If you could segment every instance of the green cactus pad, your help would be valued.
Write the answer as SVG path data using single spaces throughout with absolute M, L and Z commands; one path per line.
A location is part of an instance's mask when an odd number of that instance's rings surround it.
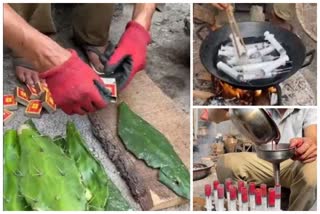
M 121 103 L 119 106 L 119 116 L 118 133 L 126 148 L 138 158 L 144 160 L 149 167 L 155 168 L 159 169 L 159 181 L 161 182 L 172 190 L 178 195 L 188 199 L 190 198 L 190 176 L 188 170 L 183 163 L 166 137 L 151 125 L 136 114 L 129 108 L 127 104 Z
M 4 193 L 3 191 L 4 196 L 3 205 L 5 211 L 10 211 L 31 210 L 22 196 L 19 190 L 19 149 L 17 133 L 15 130 L 7 130 L 4 135 L 4 157 L 3 170 Z
M 79 132 L 77 130 L 74 124 L 68 121 L 67 126 L 67 133 L 66 142 L 68 155 L 75 161 L 81 175 L 84 184 L 89 190 L 93 197 L 88 202 L 89 210 L 123 210 L 128 210 L 129 206 L 126 200 L 122 196 L 120 192 L 108 177 L 103 167 L 99 161 L 94 157 L 87 147 Z
M 21 176 L 20 183 L 20 189 L 22 194 L 33 210 L 50 210 L 55 211 L 82 210 L 86 210 L 87 206 L 86 196 L 86 190 L 81 181 L 79 172 L 73 160 L 66 156 L 58 146 L 48 137 L 41 136 L 29 123 L 21 125 L 18 131 L 19 143 L 21 152 L 20 165 Z

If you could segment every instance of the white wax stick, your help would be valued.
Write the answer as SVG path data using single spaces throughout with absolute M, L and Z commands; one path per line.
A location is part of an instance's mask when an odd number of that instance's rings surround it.
M 286 54 L 286 51 L 285 50 L 281 45 L 275 38 L 273 34 L 270 34 L 270 32 L 266 31 L 264 34 L 266 40 L 270 42 L 273 47 L 282 55 L 282 54 Z
M 239 58 L 235 56 L 236 57 L 231 57 L 233 58 L 229 59 L 226 61 L 228 65 L 239 65 Z M 251 64 L 258 63 L 262 62 L 262 58 L 258 58 L 252 59 L 253 58 L 249 59 L 248 58 L 247 63 Z
M 257 71 L 257 73 L 255 74 L 253 73 L 243 74 L 240 76 L 240 80 L 243 81 L 248 81 L 261 79 L 265 79 L 273 77 L 278 73 L 274 72 L 273 72 L 266 74 L 262 71 L 262 74 L 261 71 Z
M 271 45 L 269 44 L 271 43 L 265 42 L 260 42 L 256 43 L 247 44 L 244 46 L 248 49 L 251 48 L 255 48 L 260 49 L 265 48 Z M 233 42 L 229 43 L 220 47 L 223 49 L 226 49 L 233 48 L 231 49 L 235 48 L 232 43 Z M 230 38 L 230 35 L 229 36 Z M 231 40 L 232 42 L 232 39 Z
M 247 44 L 245 45 L 247 49 L 254 47 L 258 49 L 266 48 L 266 47 L 270 46 L 270 44 L 266 42 L 261 42 L 257 43 Z
M 268 61 L 270 62 L 264 62 L 252 64 L 241 65 L 239 66 L 235 66 L 232 68 L 238 71 L 242 71 L 244 73 L 253 72 L 251 71 L 256 72 L 254 71 L 259 70 L 273 62 Z
M 221 56 L 228 56 L 226 57 L 236 56 L 237 53 L 236 52 L 235 48 L 231 46 L 221 46 L 221 47 L 218 52 L 218 55 Z M 251 56 L 252 54 L 257 53 L 260 49 L 257 48 L 253 46 L 251 48 L 247 48 L 247 56 Z M 261 50 L 263 50 L 262 48 Z M 273 49 L 274 51 L 274 48 Z
M 263 62 L 271 61 L 275 60 L 279 58 L 278 56 L 274 56 L 266 55 L 268 56 L 263 56 L 262 59 Z
M 218 56 L 222 56 L 231 57 L 235 56 L 235 52 L 232 50 L 219 50 L 218 52 Z
M 239 73 L 234 69 L 229 66 L 223 62 L 221 61 L 220 60 L 217 64 L 217 68 L 222 71 L 226 73 L 228 75 L 234 79 L 236 79 L 236 81 L 239 77 Z
M 273 52 L 275 49 L 273 46 L 269 46 L 269 47 L 259 50 L 259 52 L 261 56 L 265 56 Z
M 267 66 L 262 69 L 265 73 L 268 73 L 280 67 L 281 66 L 285 65 L 288 60 L 289 62 L 289 57 L 286 55 L 281 56 L 279 59 L 278 59 L 272 62 L 273 63 Z

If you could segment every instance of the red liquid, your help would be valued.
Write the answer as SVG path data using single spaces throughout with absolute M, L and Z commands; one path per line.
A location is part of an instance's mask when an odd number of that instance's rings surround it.
M 272 150 L 277 150 L 279 141 L 272 141 Z

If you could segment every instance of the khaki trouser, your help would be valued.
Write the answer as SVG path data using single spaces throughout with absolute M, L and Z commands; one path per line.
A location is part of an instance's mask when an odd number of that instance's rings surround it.
M 285 3 L 274 3 L 273 6 L 273 10 L 278 17 L 282 19 L 287 21 L 292 20 L 295 14 L 295 4 Z M 213 8 L 213 12 L 215 16 L 215 25 L 217 26 L 221 26 L 228 23 L 228 21 L 227 16 L 225 11 L 222 11 L 216 8 Z
M 289 210 L 302 211 L 306 211 L 310 209 L 316 200 L 317 174 L 316 161 L 307 164 L 303 164 L 300 162 L 289 159 L 281 163 L 280 168 L 280 175 L 281 185 L 291 190 L 289 201 Z M 232 153 L 226 154 L 220 157 L 217 163 L 217 175 L 220 182 L 224 182 L 226 178 L 231 178 L 235 181 L 239 180 L 243 180 L 247 182 L 254 182 L 258 185 L 264 183 L 268 186 L 274 186 L 273 173 L 273 169 L 272 164 L 263 160 L 258 158 L 255 153 L 241 152 L 243 153 Z
M 100 46 L 107 44 L 108 38 L 109 30 L 113 13 L 113 4 L 107 4 L 91 3 L 89 4 L 76 4 L 76 5 L 72 12 L 72 25 L 75 39 L 78 42 L 91 45 Z M 9 5 L 31 25 L 38 30 L 43 33 L 49 34 L 56 33 L 56 29 L 53 18 L 51 10 L 51 4 L 43 3 L 21 3 L 13 4 L 13 3 Z

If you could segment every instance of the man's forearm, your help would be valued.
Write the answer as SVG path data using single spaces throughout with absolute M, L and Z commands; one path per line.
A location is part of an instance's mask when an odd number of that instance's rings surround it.
M 156 8 L 156 4 L 152 3 L 137 3 L 134 8 L 132 20 L 136 21 L 138 23 L 144 27 L 145 29 L 149 31 L 150 30 L 151 22 L 153 14 L 154 13 Z
M 304 129 L 304 137 L 310 138 L 313 144 L 317 144 L 317 125 L 313 124 L 315 125 L 311 125 L 305 128 Z
M 18 55 L 24 58 L 33 64 L 33 65 L 37 71 L 44 71 L 61 64 L 67 60 L 71 56 L 70 52 L 59 45 L 54 41 L 45 35 L 41 33 L 35 29 L 31 26 L 11 8 L 8 4 L 4 4 L 4 43 Z

